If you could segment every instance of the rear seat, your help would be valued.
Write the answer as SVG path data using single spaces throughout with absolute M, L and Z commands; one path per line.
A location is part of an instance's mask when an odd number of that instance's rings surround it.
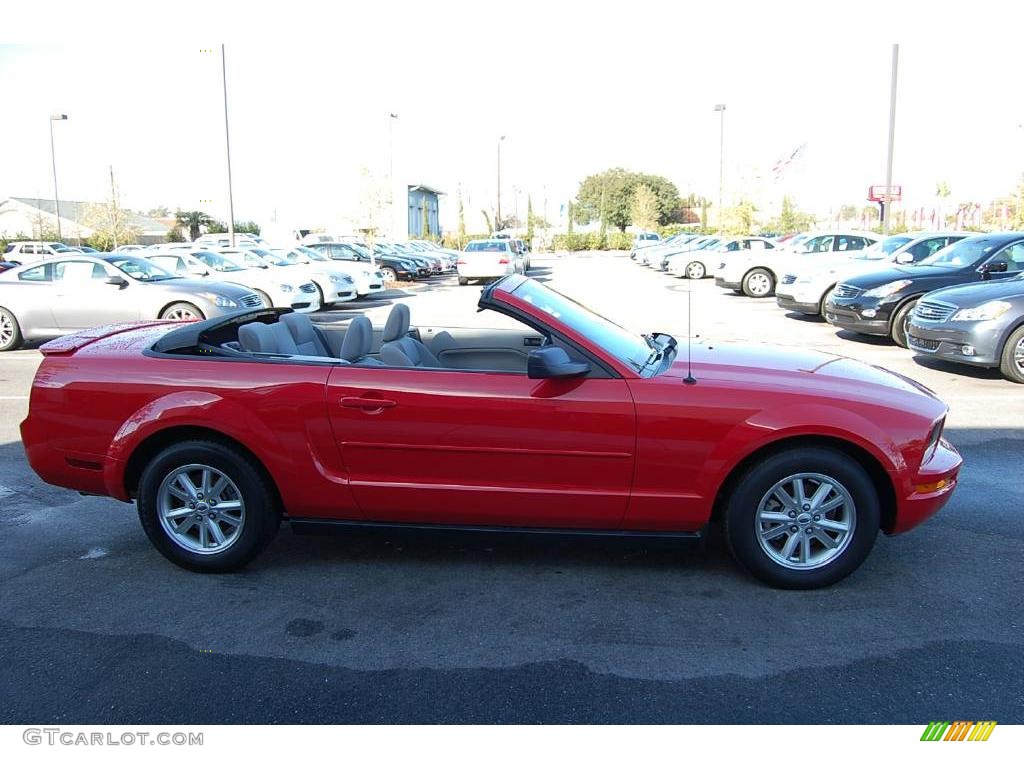
M 290 313 L 282 316 L 280 320 L 271 324 L 256 322 L 241 326 L 238 331 L 239 345 L 244 352 L 263 353 L 337 359 L 341 362 L 356 363 L 368 365 L 381 365 L 380 361 L 370 358 L 372 339 L 372 326 L 366 317 L 358 317 L 353 320 L 343 341 L 340 359 L 331 354 L 326 338 L 320 330 L 304 314 Z

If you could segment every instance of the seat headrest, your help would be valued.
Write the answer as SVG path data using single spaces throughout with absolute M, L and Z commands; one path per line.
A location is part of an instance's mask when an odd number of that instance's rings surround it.
M 259 322 L 253 322 L 240 327 L 238 331 L 239 344 L 245 352 L 267 352 L 272 351 L 274 344 L 274 337 L 271 328 L 266 324 Z
M 310 319 L 307 315 L 293 312 L 282 316 L 282 321 L 286 326 L 299 353 L 314 356 L 329 356 L 329 350 Z
M 393 341 L 403 337 L 408 333 L 410 326 L 410 312 L 407 306 L 398 302 L 392 309 L 384 328 L 382 339 L 383 342 Z
M 370 354 L 372 347 L 372 324 L 366 316 L 358 316 L 351 321 L 343 339 L 340 354 L 341 358 L 350 362 L 355 362 Z

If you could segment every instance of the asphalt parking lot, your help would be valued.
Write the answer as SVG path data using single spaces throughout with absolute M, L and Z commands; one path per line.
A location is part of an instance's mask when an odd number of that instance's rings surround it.
M 835 587 L 806 593 L 773 591 L 739 572 L 717 539 L 705 548 L 472 536 L 370 535 L 298 537 L 285 526 L 273 546 L 245 572 L 220 576 L 195 575 L 170 565 L 149 545 L 130 506 L 43 485 L 25 463 L 17 431 L 40 353 L 26 350 L 0 355 L 0 721 L 65 723 L 384 722 L 921 723 L 961 719 L 1024 723 L 1024 489 L 1024 389 L 988 372 L 920 362 L 887 342 L 841 335 L 822 322 L 790 319 L 769 300 L 753 300 L 722 292 L 708 279 L 693 285 L 637 266 L 620 256 L 534 258 L 533 275 L 636 330 L 686 333 L 688 298 L 699 341 L 733 339 L 817 347 L 891 367 L 932 387 L 951 407 L 947 433 L 967 462 L 955 497 L 937 517 L 907 535 L 880 538 L 861 570 Z M 490 325 L 486 314 L 474 314 L 479 289 L 447 279 L 316 317 L 325 322 L 364 312 L 379 326 L 395 297 L 409 304 L 414 325 Z

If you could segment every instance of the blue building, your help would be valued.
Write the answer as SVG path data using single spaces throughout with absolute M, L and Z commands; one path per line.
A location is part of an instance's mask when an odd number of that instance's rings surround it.
M 408 185 L 408 233 L 410 238 L 419 238 L 429 235 L 438 237 L 442 234 L 439 221 L 439 197 L 445 193 L 425 185 Z M 427 212 L 428 233 L 423 233 L 423 213 L 425 207 Z

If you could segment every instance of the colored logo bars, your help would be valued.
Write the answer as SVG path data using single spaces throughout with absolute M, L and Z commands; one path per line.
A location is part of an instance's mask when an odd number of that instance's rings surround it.
M 987 741 L 992 732 L 997 724 L 995 721 L 956 721 L 951 723 L 947 721 L 932 721 L 928 725 L 921 737 L 920 741 Z

